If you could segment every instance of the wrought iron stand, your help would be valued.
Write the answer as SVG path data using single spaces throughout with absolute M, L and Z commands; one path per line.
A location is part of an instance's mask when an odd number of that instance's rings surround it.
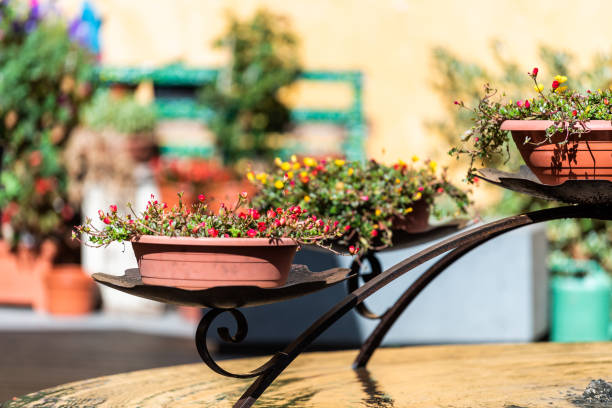
M 225 376 L 237 378 L 256 378 L 233 407 L 249 408 L 297 356 L 301 353 L 322 333 L 353 308 L 364 317 L 381 320 L 362 347 L 352 366 L 356 369 L 365 367 L 386 334 L 403 312 L 426 286 L 457 260 L 472 249 L 502 234 L 525 226 L 562 218 L 589 218 L 605 220 L 612 220 L 612 182 L 597 180 L 570 180 L 559 186 L 542 185 L 529 173 L 522 169 L 519 174 L 508 174 L 486 169 L 481 171 L 482 178 L 499 186 L 550 200 L 565 201 L 571 205 L 537 211 L 509 217 L 458 233 L 423 250 L 382 272 L 376 259 L 371 253 L 364 256 L 370 263 L 374 272 L 364 277 L 365 284 L 359 287 L 356 273 L 360 267 L 353 266 L 353 275 L 349 276 L 349 294 L 323 315 L 282 351 L 276 353 L 267 363 L 247 373 L 231 373 L 220 367 L 211 356 L 206 346 L 208 330 L 214 320 L 223 313 L 228 313 L 236 320 L 237 330 L 233 336 L 227 327 L 218 328 L 218 333 L 222 340 L 237 343 L 246 337 L 248 329 L 246 318 L 236 307 L 275 302 L 305 294 L 346 280 L 350 271 L 346 269 L 336 269 L 319 273 L 310 273 L 302 267 L 294 267 L 297 275 L 283 287 L 275 289 L 262 289 L 249 287 L 219 288 L 193 292 L 186 294 L 179 290 L 169 293 L 168 288 L 149 287 L 139 284 L 137 276 L 130 279 L 111 278 L 103 275 L 93 276 L 100 282 L 125 292 L 172 303 L 207 306 L 212 308 L 202 319 L 196 332 L 196 346 L 204 362 L 214 371 Z M 378 316 L 369 311 L 363 303 L 367 298 L 399 277 L 427 261 L 440 255 L 444 255 L 432 266 L 418 277 L 386 312 Z M 311 285 L 304 286 L 307 280 Z

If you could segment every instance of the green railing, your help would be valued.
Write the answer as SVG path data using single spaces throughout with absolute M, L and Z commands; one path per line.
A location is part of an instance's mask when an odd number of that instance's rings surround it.
M 323 122 L 344 126 L 347 130 L 347 136 L 341 148 L 348 159 L 363 160 L 365 156 L 364 147 L 364 142 L 366 135 L 366 129 L 362 105 L 362 87 L 363 77 L 360 71 L 320 71 L 306 71 L 302 73 L 301 79 L 311 81 L 345 83 L 351 87 L 353 95 L 352 102 L 347 109 L 296 109 L 292 111 L 292 117 L 296 123 Z M 215 69 L 202 69 L 188 68 L 180 64 L 176 64 L 160 68 L 133 68 L 101 67 L 98 71 L 98 78 L 104 84 L 114 84 L 137 85 L 144 81 L 151 81 L 155 86 L 176 87 L 193 87 L 197 88 L 216 79 L 219 71 Z M 185 118 L 206 121 L 211 117 L 212 113 L 209 109 L 200 105 L 192 98 L 162 97 L 156 96 L 155 103 L 159 118 Z M 214 149 L 210 147 L 199 147 L 163 146 L 161 152 L 176 155 L 188 155 L 209 156 L 214 154 Z

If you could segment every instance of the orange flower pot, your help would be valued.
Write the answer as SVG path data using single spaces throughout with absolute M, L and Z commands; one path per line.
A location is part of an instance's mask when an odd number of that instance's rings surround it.
M 83 315 L 91 312 L 93 305 L 95 289 L 95 285 L 90 276 L 85 273 L 80 265 L 67 264 L 57 266 L 43 276 L 44 301 L 43 306 L 43 310 L 49 313 L 59 315 Z
M 141 236 L 131 242 L 138 264 L 142 281 L 145 284 L 196 290 L 219 286 L 244 286 L 275 287 L 283 285 L 287 280 L 290 268 L 298 245 L 293 239 L 243 238 L 205 238 L 150 236 Z
M 501 130 L 511 130 L 514 141 L 527 165 L 541 182 L 550 185 L 558 185 L 569 179 L 600 179 L 612 181 L 612 125 L 609 121 L 595 120 L 585 122 L 589 132 L 580 135 L 570 136 L 570 141 L 562 145 L 557 145 L 567 137 L 564 133 L 554 135 L 551 143 L 545 141 L 546 129 L 552 125 L 553 121 L 537 120 L 507 120 L 502 123 Z M 526 137 L 530 138 L 530 143 L 524 143 Z

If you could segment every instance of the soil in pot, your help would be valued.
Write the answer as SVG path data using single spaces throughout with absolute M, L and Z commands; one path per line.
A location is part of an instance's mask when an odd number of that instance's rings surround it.
M 243 286 L 276 287 L 285 284 L 298 245 L 292 239 L 280 239 L 270 240 L 266 238 L 205 238 L 142 236 L 131 242 L 137 259 L 143 284 L 174 287 L 195 290 L 219 286 Z
M 56 265 L 52 270 L 43 276 L 44 299 L 43 308 L 48 313 L 60 315 L 80 315 L 90 313 L 94 304 L 95 285 L 92 279 L 83 270 L 80 265 L 70 265 Z
M 512 137 L 523 159 L 527 165 L 541 182 L 550 185 L 558 185 L 570 179 L 600 179 L 612 181 L 612 124 L 607 121 L 593 121 L 585 122 L 590 131 L 579 135 L 571 135 L 568 143 L 558 145 L 566 138 L 565 134 L 558 134 L 552 137 L 552 143 L 545 143 L 545 131 L 554 122 L 541 120 L 533 121 L 509 120 L 502 123 L 501 130 L 512 130 Z M 528 137 L 531 143 L 523 143 Z

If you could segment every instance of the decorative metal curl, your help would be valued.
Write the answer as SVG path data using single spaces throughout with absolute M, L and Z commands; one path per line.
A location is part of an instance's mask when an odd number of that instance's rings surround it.
M 351 276 L 347 281 L 347 289 L 350 294 L 360 286 L 359 281 L 360 276 L 364 283 L 366 283 L 381 273 L 382 269 L 380 262 L 374 252 L 370 251 L 362 256 L 359 256 L 355 258 L 351 265 Z M 355 306 L 355 311 L 363 317 L 374 320 L 382 318 L 381 316 L 372 312 L 363 301 Z M 362 265 L 364 260 L 367 260 L 371 269 L 371 273 L 361 273 Z
M 268 362 L 256 369 L 247 373 L 242 374 L 232 373 L 220 367 L 213 359 L 208 350 L 206 340 L 209 327 L 216 318 L 216 317 L 225 312 L 229 312 L 236 322 L 237 326 L 236 333 L 232 335 L 227 327 L 219 327 L 217 330 L 219 337 L 226 342 L 235 343 L 240 343 L 245 339 L 248 332 L 248 325 L 245 317 L 238 309 L 212 309 L 202 318 L 197 328 L 195 338 L 196 345 L 199 355 L 207 366 L 217 373 L 228 377 L 239 378 L 250 378 L 257 377 L 273 368 L 281 358 L 287 355 L 278 351 Z

